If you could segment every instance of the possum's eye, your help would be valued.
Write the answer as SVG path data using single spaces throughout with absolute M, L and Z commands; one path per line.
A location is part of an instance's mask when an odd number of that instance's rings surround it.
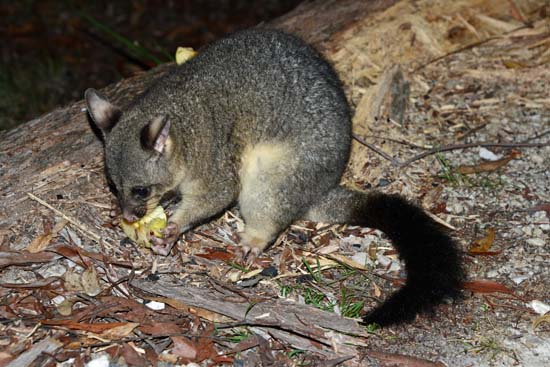
M 137 198 L 142 199 L 143 199 L 147 198 L 150 194 L 150 189 L 149 187 L 141 186 L 136 186 L 131 189 L 131 191 L 132 195 Z

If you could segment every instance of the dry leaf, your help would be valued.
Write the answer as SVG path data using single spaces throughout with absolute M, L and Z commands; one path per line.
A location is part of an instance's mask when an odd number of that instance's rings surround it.
M 259 274 L 264 270 L 261 268 L 257 269 L 255 269 L 243 274 L 242 274 L 241 278 L 242 280 L 249 279 L 256 276 L 257 275 Z
M 159 355 L 158 356 L 158 361 L 167 362 L 171 364 L 176 365 L 178 361 L 178 357 L 175 355 L 170 353 L 164 352 Z
M 320 255 L 326 255 L 331 254 L 339 250 L 340 246 L 335 240 L 327 245 L 321 247 L 316 250 L 316 254 L 317 253 Z
M 56 308 L 60 315 L 64 316 L 68 316 L 71 315 L 72 311 L 73 302 L 72 302 L 67 299 L 66 299 L 57 305 L 56 304 Z
M 122 349 L 122 355 L 127 365 L 132 366 L 143 366 L 147 365 L 145 360 L 132 346 L 127 343 L 124 343 Z
M 14 356 L 6 352 L 0 351 L 0 366 L 4 366 L 8 364 L 8 362 L 9 362 L 14 359 Z
M 110 340 L 116 340 L 121 339 L 128 336 L 139 324 L 138 323 L 128 322 L 128 323 L 111 328 L 106 330 L 99 335 L 100 338 Z
M 506 68 L 511 69 L 518 69 L 527 67 L 525 64 L 517 61 L 511 60 L 504 60 L 503 63 Z
M 495 239 L 496 230 L 490 226 L 487 230 L 486 236 L 484 238 L 475 240 L 469 250 L 469 254 L 482 254 L 487 253 L 493 244 Z
M 171 337 L 173 344 L 172 353 L 187 360 L 194 361 L 197 356 L 197 350 L 194 344 L 190 341 L 183 337 L 176 336 Z
M 40 235 L 32 240 L 32 241 L 27 247 L 27 251 L 31 253 L 35 253 L 43 251 L 49 244 L 54 236 L 50 233 L 46 234 L 44 234 Z
M 62 218 L 56 223 L 51 232 L 54 236 L 58 236 L 56 235 L 69 223 L 67 219 Z
M 512 151 L 512 153 L 506 157 L 495 161 L 483 162 L 477 165 L 467 166 L 459 166 L 456 171 L 461 174 L 470 174 L 484 172 L 491 172 L 496 170 L 506 165 L 510 160 L 518 158 L 521 154 L 516 151 Z
M 494 281 L 482 280 L 475 280 L 473 281 L 468 281 L 463 283 L 463 288 L 471 291 L 475 293 L 504 293 L 516 296 L 515 295 L 514 292 L 503 284 Z
M 70 270 L 64 273 L 64 286 L 67 291 L 74 291 L 76 292 L 84 290 L 81 281 L 81 277 L 79 274 Z
M 174 323 L 164 322 L 155 322 L 152 324 L 144 325 L 140 325 L 139 328 L 140 331 L 146 334 L 154 336 L 166 335 L 175 334 L 181 333 L 182 331 L 181 327 Z
M 61 219 L 53 228 L 45 225 L 44 234 L 40 235 L 34 239 L 27 247 L 27 251 L 31 253 L 35 253 L 43 251 L 50 243 L 53 238 L 57 236 L 59 231 L 69 222 L 65 219 Z
M 196 256 L 210 260 L 219 260 L 225 262 L 231 261 L 234 257 L 235 255 L 228 251 L 224 249 L 214 248 L 206 248 L 204 253 L 194 255 Z
M 374 297 L 379 298 L 381 298 L 380 297 L 382 293 L 378 285 L 374 281 L 370 283 L 372 284 L 374 289 L 373 292 Z
M 76 330 L 80 330 L 90 332 L 96 334 L 100 334 L 107 330 L 117 327 L 126 325 L 126 322 L 118 322 L 96 323 L 83 323 L 77 322 L 70 320 L 49 320 L 47 319 L 40 322 L 44 325 L 61 326 L 69 329 Z
M 101 289 L 95 268 L 91 266 L 83 272 L 81 278 L 81 282 L 84 292 L 88 295 L 93 297 L 101 293 Z
M 538 317 L 533 320 L 532 327 L 534 329 L 538 327 L 541 323 L 550 323 L 550 314 L 546 315 L 543 315 Z
M 353 260 L 350 259 L 345 256 L 338 254 L 332 254 L 328 256 L 329 258 L 333 259 L 339 263 L 341 263 L 350 267 L 360 270 L 368 270 L 366 267 Z

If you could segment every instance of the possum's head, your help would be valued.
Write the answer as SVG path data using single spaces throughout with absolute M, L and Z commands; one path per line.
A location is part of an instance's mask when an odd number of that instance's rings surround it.
M 94 124 L 100 129 L 104 139 L 106 174 L 117 195 L 124 219 L 130 222 L 136 221 L 155 208 L 165 196 L 170 196 L 175 190 L 177 186 L 177 177 L 181 174 L 181 170 L 174 155 L 174 147 L 172 135 L 170 130 L 171 122 L 167 115 L 148 115 L 141 113 L 123 111 L 92 89 L 88 89 L 85 93 L 87 109 Z

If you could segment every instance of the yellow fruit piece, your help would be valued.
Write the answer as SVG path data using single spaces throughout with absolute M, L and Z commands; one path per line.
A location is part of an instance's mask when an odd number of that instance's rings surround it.
M 184 63 L 192 58 L 197 55 L 197 53 L 193 48 L 189 47 L 178 47 L 176 51 L 176 57 L 175 55 L 177 65 L 180 65 Z
M 139 245 L 147 248 L 151 248 L 151 237 L 162 237 L 161 230 L 167 226 L 167 217 L 162 206 L 159 206 L 136 222 L 128 222 L 124 220 L 120 221 L 120 225 L 125 234 L 134 242 Z

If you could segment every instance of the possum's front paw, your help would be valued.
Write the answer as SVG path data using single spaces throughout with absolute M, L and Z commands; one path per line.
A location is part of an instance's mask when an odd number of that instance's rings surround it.
M 267 242 L 264 238 L 260 238 L 254 231 L 246 231 L 240 234 L 241 240 L 241 252 L 239 255 L 242 261 L 246 266 L 250 266 L 255 263 L 255 262 L 258 257 L 263 251 L 267 246 Z
M 181 232 L 180 231 L 179 226 L 175 223 L 169 222 L 167 226 L 162 230 L 163 238 L 153 237 L 151 240 L 153 244 L 151 248 L 154 253 L 159 255 L 166 256 L 169 254 L 173 246 L 178 239 Z
M 240 250 L 237 254 L 238 259 L 245 265 L 243 266 L 249 267 L 253 265 L 256 261 L 256 260 L 262 252 L 259 248 L 242 245 L 240 248 Z

